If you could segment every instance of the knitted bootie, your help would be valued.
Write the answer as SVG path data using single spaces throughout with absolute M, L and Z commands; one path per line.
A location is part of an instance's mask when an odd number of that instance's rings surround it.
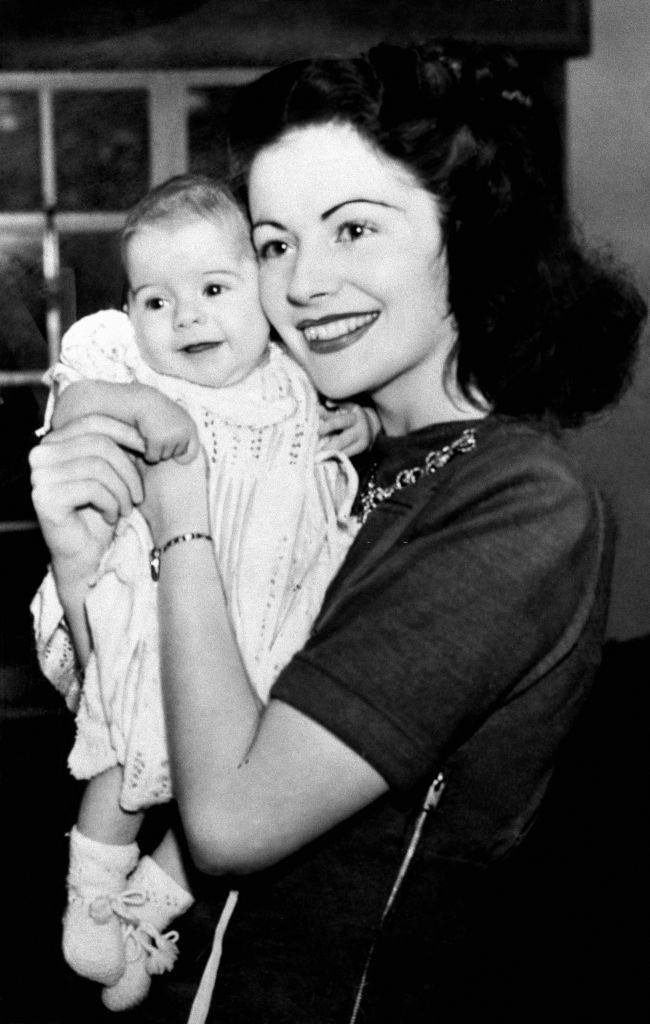
M 139 922 L 122 924 L 126 956 L 126 967 L 118 982 L 102 989 L 102 1001 L 109 1010 L 122 1011 L 137 1005 L 145 999 L 150 989 L 152 975 L 161 974 L 172 969 L 178 954 L 178 931 L 161 933 L 174 919 L 184 913 L 194 902 L 193 896 L 167 874 L 152 858 L 144 855 L 128 881 L 129 889 L 132 894 L 141 893 L 144 897 L 144 902 L 136 911 Z
M 68 901 L 63 920 L 63 955 L 68 964 L 78 975 L 105 984 L 114 984 L 125 971 L 126 962 L 121 924 L 124 917 L 131 917 L 131 908 L 123 893 L 128 875 L 137 862 L 139 851 L 137 844 L 121 845 L 109 845 L 90 839 L 74 827 L 70 834 L 70 859 L 68 877 Z

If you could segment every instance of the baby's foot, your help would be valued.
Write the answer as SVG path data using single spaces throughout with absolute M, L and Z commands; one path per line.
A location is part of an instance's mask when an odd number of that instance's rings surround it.
M 173 931 L 162 933 L 173 920 L 183 914 L 194 902 L 192 895 L 167 874 L 152 858 L 145 856 L 140 861 L 136 869 L 128 880 L 130 891 L 139 893 L 144 900 L 137 910 L 137 922 L 124 922 L 122 929 L 122 939 L 125 948 L 126 964 L 124 971 L 115 984 L 107 983 L 102 993 L 102 1001 L 107 1008 L 114 1011 L 121 1011 L 137 1005 L 145 999 L 150 989 L 152 976 L 172 970 L 178 954 L 178 933 Z
M 132 919 L 132 908 L 145 899 L 135 894 L 123 892 L 128 874 L 137 860 L 139 850 L 136 844 L 122 846 L 100 843 L 87 837 L 73 827 L 70 838 L 70 863 L 68 877 L 68 901 L 63 920 L 63 954 L 68 965 L 81 976 L 105 984 L 114 984 L 125 970 L 126 962 L 121 922 Z

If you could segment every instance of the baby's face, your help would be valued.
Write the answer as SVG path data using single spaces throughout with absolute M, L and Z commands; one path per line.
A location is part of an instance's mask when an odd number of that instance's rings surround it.
M 252 249 L 243 229 L 226 217 L 219 223 L 198 216 L 194 219 L 172 220 L 144 225 L 130 238 L 126 254 L 129 289 L 128 311 L 142 358 L 155 371 L 206 386 L 224 387 L 241 381 L 261 361 L 268 342 L 269 326 L 259 302 L 257 267 Z

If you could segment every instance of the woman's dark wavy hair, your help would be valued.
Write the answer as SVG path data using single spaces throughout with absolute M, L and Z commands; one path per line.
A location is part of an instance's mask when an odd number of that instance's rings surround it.
M 359 58 L 303 60 L 274 70 L 240 91 L 232 113 L 230 144 L 234 186 L 244 192 L 248 171 L 256 154 L 291 130 L 314 124 L 349 123 L 376 148 L 401 162 L 439 201 L 449 270 L 449 305 L 457 326 L 457 379 L 468 399 L 478 390 L 498 414 L 549 419 L 572 426 L 615 401 L 629 381 L 646 308 L 634 286 L 610 260 L 590 252 L 580 243 L 564 211 L 558 188 L 558 141 L 554 120 L 543 99 L 535 94 L 514 57 L 504 52 L 455 43 L 406 47 L 381 44 Z

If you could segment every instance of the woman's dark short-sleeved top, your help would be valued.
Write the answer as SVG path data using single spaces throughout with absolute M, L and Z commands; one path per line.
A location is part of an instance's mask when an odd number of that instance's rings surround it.
M 503 852 L 527 824 L 544 787 L 560 741 L 572 719 L 599 652 L 609 555 L 604 514 L 598 497 L 577 476 L 556 442 L 543 432 L 511 422 L 489 419 L 478 424 L 476 450 L 458 455 L 436 475 L 396 494 L 372 513 L 330 592 L 310 642 L 281 675 L 271 694 L 320 722 L 373 765 L 393 788 L 406 791 L 446 769 L 448 804 L 457 770 L 477 788 L 472 794 L 494 826 L 489 834 L 481 830 L 462 843 L 462 855 L 486 859 Z M 445 424 L 385 442 L 379 484 L 393 479 L 397 469 L 420 460 L 428 450 L 446 444 L 460 433 L 459 424 Z
M 379 440 L 377 482 L 385 487 L 400 469 L 421 463 L 428 451 L 450 443 L 466 428 L 476 429 L 476 449 L 454 457 L 442 470 L 393 495 L 370 514 L 329 592 L 308 644 L 283 671 L 270 694 L 316 720 L 369 762 L 390 785 L 388 795 L 272 870 L 244 881 L 238 909 L 229 927 L 213 1002 L 214 1020 L 265 1020 L 295 1024 L 341 1024 L 349 1020 L 359 978 L 427 785 L 441 769 L 447 781 L 439 806 L 429 817 L 414 861 L 375 948 L 359 1021 L 432 1021 L 460 1021 L 468 1011 L 487 1007 L 487 983 L 512 960 L 505 936 L 521 951 L 527 940 L 507 925 L 516 899 L 507 911 L 503 865 L 512 862 L 539 809 L 561 747 L 590 688 L 599 659 L 605 618 L 611 555 L 607 518 L 598 495 L 579 479 L 558 443 L 544 431 L 495 416 L 468 423 L 439 424 L 401 438 Z M 502 1005 L 496 1019 L 511 1020 Z

